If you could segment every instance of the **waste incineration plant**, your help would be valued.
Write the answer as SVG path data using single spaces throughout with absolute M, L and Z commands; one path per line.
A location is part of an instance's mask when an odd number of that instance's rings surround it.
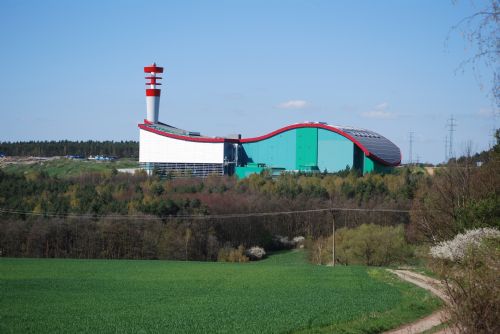
M 204 177 L 211 175 L 236 175 L 241 178 L 267 170 L 275 176 L 283 172 L 339 172 L 347 167 L 357 169 L 363 173 L 378 172 L 386 172 L 401 163 L 401 150 L 388 139 L 379 134 L 369 130 L 345 126 L 330 125 L 324 122 L 306 122 L 289 125 L 264 135 L 251 138 L 241 138 L 241 135 L 225 137 L 206 137 L 198 132 L 183 130 L 159 121 L 159 107 L 161 90 L 157 88 L 163 68 L 155 64 L 144 67 L 148 86 L 146 90 L 147 116 L 143 123 L 138 125 L 140 130 L 140 149 L 139 160 L 141 167 L 150 174 L 154 173 L 163 176 L 181 177 L 185 176 Z

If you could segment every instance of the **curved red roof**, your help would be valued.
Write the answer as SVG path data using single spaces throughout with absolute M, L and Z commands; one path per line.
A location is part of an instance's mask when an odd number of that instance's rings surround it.
M 147 122 L 150 124 L 139 124 L 138 127 L 143 130 L 144 130 L 163 136 L 175 139 L 194 142 L 211 143 L 237 142 L 240 141 L 237 139 L 221 138 L 215 137 L 217 138 L 198 136 L 191 136 L 171 133 L 150 127 L 154 124 Z

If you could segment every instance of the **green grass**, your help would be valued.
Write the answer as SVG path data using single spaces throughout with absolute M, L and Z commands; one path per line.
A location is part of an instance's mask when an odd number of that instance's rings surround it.
M 128 159 L 122 159 L 115 161 L 108 162 L 81 160 L 59 159 L 30 164 L 24 164 L 8 165 L 3 168 L 4 171 L 12 173 L 24 173 L 46 171 L 50 176 L 63 177 L 61 178 L 75 176 L 83 173 L 94 172 L 101 172 L 110 171 L 114 168 L 118 169 L 121 168 L 137 168 L 139 162 Z
M 424 291 L 397 280 L 383 269 L 349 266 L 327 267 L 308 264 L 302 250 L 275 255 L 264 261 L 244 264 L 192 262 L 112 260 L 20 259 L 0 259 L 0 333 L 73 333 L 77 332 L 122 333 L 203 333 L 207 332 L 230 333 L 260 333 L 321 332 L 371 333 L 397 326 L 429 313 L 439 306 L 439 302 Z

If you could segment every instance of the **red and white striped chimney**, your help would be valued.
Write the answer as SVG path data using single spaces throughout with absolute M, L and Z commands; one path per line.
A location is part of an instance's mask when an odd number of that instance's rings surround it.
M 154 123 L 158 122 L 159 111 L 160 99 L 161 90 L 155 87 L 162 84 L 156 81 L 163 78 L 162 77 L 158 77 L 156 73 L 163 73 L 163 67 L 157 67 L 155 62 L 152 65 L 144 67 L 144 73 L 147 73 L 151 76 L 146 76 L 145 79 L 150 80 L 145 84 L 150 86 L 150 88 L 146 89 L 147 116 L 147 121 Z

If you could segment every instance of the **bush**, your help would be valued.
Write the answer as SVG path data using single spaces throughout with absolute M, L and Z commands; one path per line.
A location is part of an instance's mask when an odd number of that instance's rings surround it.
M 479 247 L 482 243 L 484 239 L 492 239 L 500 238 L 500 231 L 493 228 L 481 228 L 467 231 L 465 233 L 456 235 L 454 239 L 441 242 L 430 248 L 430 254 L 433 258 L 452 261 L 456 262 L 460 262 L 464 260 L 467 254 L 467 252 Z
M 295 246 L 295 247 L 302 248 L 304 247 L 305 242 L 305 238 L 302 236 L 296 236 L 298 237 L 294 237 L 292 241 L 294 242 Z
M 459 333 L 500 333 L 500 288 L 498 281 L 500 274 L 500 234 L 498 230 L 484 232 L 482 228 L 457 235 L 453 240 L 441 244 L 432 248 L 430 253 L 433 259 L 430 263 L 431 269 L 443 278 L 446 286 L 446 293 L 449 298 L 449 310 L 451 326 Z
M 248 262 L 249 258 L 245 255 L 245 249 L 243 245 L 241 245 L 237 248 L 234 248 L 226 246 L 227 247 L 222 248 L 219 250 L 217 260 L 220 262 Z
M 273 238 L 273 248 L 277 250 L 288 249 L 299 247 L 303 245 L 306 239 L 302 236 L 297 236 L 290 240 L 287 236 L 275 235 Z
M 263 259 L 266 255 L 264 248 L 256 246 L 255 246 L 246 250 L 245 255 L 251 259 L 249 260 L 259 260 Z
M 336 231 L 335 242 L 335 251 L 336 263 L 345 264 L 359 264 L 373 266 L 385 266 L 396 264 L 407 263 L 409 259 L 413 257 L 412 250 L 405 240 L 404 235 L 404 230 L 402 225 L 394 227 L 386 226 L 380 226 L 372 224 L 364 224 L 354 229 L 342 228 Z M 332 237 L 327 238 L 321 238 L 313 243 L 312 258 L 313 262 L 321 264 L 331 263 L 332 259 Z

